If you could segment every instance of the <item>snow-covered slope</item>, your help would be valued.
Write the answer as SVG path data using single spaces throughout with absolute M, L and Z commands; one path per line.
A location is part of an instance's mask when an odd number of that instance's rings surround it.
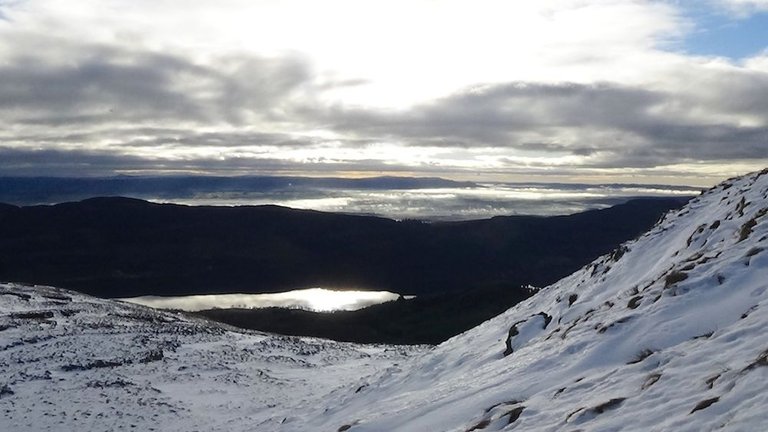
M 316 339 L 287 337 L 247 332 L 205 321 L 153 310 L 143 306 L 98 299 L 73 292 L 46 287 L 29 287 L 0 283 L 0 431 L 109 431 L 113 430 L 160 431 L 271 431 L 300 417 L 338 387 L 355 389 L 360 377 L 387 368 L 424 349 L 416 347 L 362 346 Z
M 370 378 L 370 385 L 354 397 L 330 405 L 319 430 L 332 430 L 346 424 L 350 431 L 503 430 L 540 431 L 755 431 L 768 430 L 768 285 L 768 170 L 723 183 L 690 202 L 684 209 L 668 217 L 648 233 L 546 289 L 502 315 L 448 341 L 396 373 Z
M 180 316 L 46 288 L 0 285 L 0 411 L 0 430 L 110 430 L 134 426 L 136 430 L 401 431 L 761 431 L 768 425 L 768 259 L 768 170 L 724 183 L 698 197 L 645 234 L 495 318 L 432 349 L 367 346 L 249 333 Z

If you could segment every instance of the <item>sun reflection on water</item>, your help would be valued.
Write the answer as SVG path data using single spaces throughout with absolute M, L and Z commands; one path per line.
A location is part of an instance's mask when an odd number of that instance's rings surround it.
M 309 288 L 311 289 L 295 290 L 281 293 L 261 294 L 225 294 L 174 296 L 145 296 L 117 299 L 123 301 L 161 309 L 177 309 L 187 311 L 197 311 L 216 308 L 259 308 L 272 307 L 297 308 L 320 312 L 328 312 L 340 310 L 358 310 L 376 304 L 399 299 L 399 295 L 391 292 L 383 291 L 369 291 L 349 290 L 342 291 L 319 288 Z

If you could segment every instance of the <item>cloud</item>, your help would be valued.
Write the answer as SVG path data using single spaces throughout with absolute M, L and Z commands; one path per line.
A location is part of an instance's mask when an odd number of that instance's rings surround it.
M 217 171 L 225 175 L 236 175 L 246 173 L 267 172 L 286 169 L 290 165 L 285 161 L 267 158 L 262 159 L 233 157 L 221 158 L 209 158 L 203 157 L 184 159 L 142 157 L 134 154 L 99 150 L 22 149 L 0 147 L 0 170 L 4 175 L 15 176 L 41 175 L 56 176 L 100 175 L 105 176 L 121 173 L 208 173 Z
M 751 14 L 764 11 L 768 11 L 768 0 L 714 0 L 715 3 L 740 16 L 747 16 Z
M 480 146 L 514 146 L 516 142 L 509 140 L 535 128 L 541 128 L 545 133 L 553 128 L 592 126 L 618 126 L 650 105 L 660 102 L 660 96 L 648 91 L 606 84 L 587 85 L 579 84 L 562 84 L 510 83 L 475 87 L 431 103 L 400 111 L 380 111 L 369 109 L 349 109 L 339 106 L 333 106 L 319 113 L 310 108 L 301 112 L 308 117 L 318 116 L 320 121 L 337 130 L 349 130 L 383 136 L 391 135 L 401 138 L 413 139 L 416 144 Z
M 273 58 L 260 57 L 222 58 L 216 60 L 215 66 L 200 64 L 173 54 L 131 50 L 114 46 L 61 43 L 55 39 L 26 37 L 19 43 L 17 52 L 0 65 L 0 110 L 6 119 L 10 116 L 16 121 L 29 124 L 54 126 L 64 124 L 89 125 L 114 122 L 155 123 L 160 120 L 171 121 L 241 124 L 271 115 L 283 99 L 310 78 L 307 65 L 295 57 Z M 60 58 L 23 54 L 22 51 L 35 52 L 34 46 L 56 46 Z
M 395 140 L 407 145 L 470 148 L 505 148 L 515 152 L 540 154 L 544 158 L 554 153 L 581 156 L 569 163 L 588 167 L 655 166 L 698 160 L 707 160 L 765 158 L 768 150 L 768 74 L 712 72 L 708 74 L 700 70 L 699 76 L 687 76 L 690 91 L 640 88 L 609 83 L 592 84 L 545 84 L 513 83 L 472 88 L 432 103 L 401 111 L 385 111 L 365 110 L 335 106 L 320 112 L 305 108 L 302 114 L 338 131 L 372 139 Z M 739 124 L 751 116 L 754 124 Z
M 301 175 L 309 172 L 327 175 L 345 175 L 352 172 L 377 174 L 402 172 L 413 175 L 414 166 L 393 164 L 388 160 L 359 158 L 353 161 L 335 160 L 299 160 L 271 156 L 269 152 L 261 154 L 244 153 L 244 154 L 232 153 L 209 155 L 199 155 L 192 157 L 176 157 L 143 155 L 100 149 L 70 149 L 66 150 L 41 148 L 31 149 L 0 146 L 0 173 L 5 176 L 60 176 L 67 177 L 90 176 L 109 176 L 117 174 L 136 174 L 157 175 L 180 174 L 235 175 Z M 445 171 L 435 167 L 423 167 L 418 172 L 435 174 Z
M 109 174 L 129 172 L 272 173 L 422 173 L 430 175 L 532 173 L 621 172 L 622 167 L 653 172 L 671 167 L 684 171 L 703 164 L 726 164 L 737 161 L 765 162 L 768 118 L 768 64 L 764 55 L 738 62 L 665 51 L 693 27 L 677 3 L 627 0 L 558 0 L 550 2 L 514 2 L 486 0 L 471 4 L 452 0 L 396 0 L 374 7 L 349 0 L 265 2 L 237 0 L 186 2 L 182 9 L 173 1 L 86 0 L 66 5 L 54 0 L 0 1 L 0 69 L 0 174 Z M 765 2 L 731 2 L 756 9 Z

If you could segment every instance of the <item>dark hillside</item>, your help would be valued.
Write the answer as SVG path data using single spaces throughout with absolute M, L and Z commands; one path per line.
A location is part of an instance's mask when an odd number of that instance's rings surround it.
M 400 222 L 376 217 L 343 215 L 270 206 L 246 207 L 193 207 L 122 198 L 96 198 L 74 203 L 27 207 L 0 206 L 0 280 L 54 285 L 104 297 L 240 292 L 264 293 L 316 286 L 380 290 L 419 295 L 530 284 L 546 286 L 650 227 L 666 210 L 681 206 L 682 199 L 638 199 L 607 209 L 560 217 L 497 217 L 493 219 L 451 223 Z

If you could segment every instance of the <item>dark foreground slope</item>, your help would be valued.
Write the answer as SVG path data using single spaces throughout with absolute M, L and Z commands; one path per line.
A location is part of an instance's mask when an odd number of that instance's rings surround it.
M 553 282 L 650 227 L 666 210 L 683 205 L 680 199 L 642 199 L 606 209 L 559 217 L 500 217 L 477 221 L 427 224 L 415 221 L 396 221 L 374 217 L 342 215 L 269 206 L 247 207 L 195 207 L 154 203 L 128 198 L 97 198 L 74 203 L 28 207 L 0 206 L 0 280 L 54 285 L 104 297 L 239 292 L 248 293 L 271 292 L 316 286 L 384 290 L 423 296 L 474 289 L 504 289 L 529 284 L 542 286 Z

